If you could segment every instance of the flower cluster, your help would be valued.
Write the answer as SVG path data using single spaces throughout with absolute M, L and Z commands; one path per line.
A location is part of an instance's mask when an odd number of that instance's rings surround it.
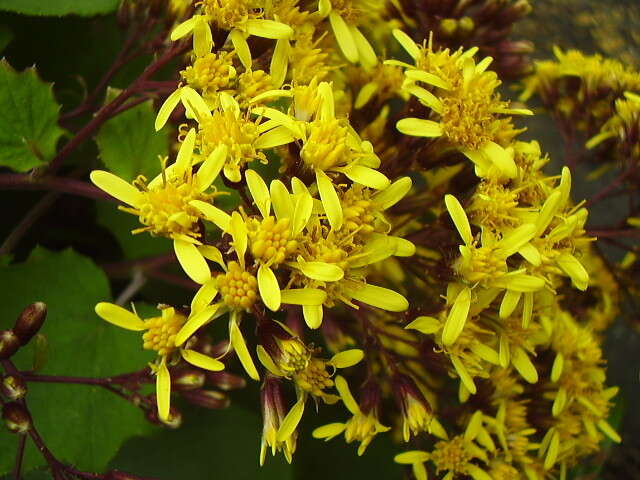
M 448 6 L 482 3 L 484 8 L 442 19 L 426 41 L 415 43 L 411 14 L 417 2 L 356 0 L 201 0 L 173 30 L 171 40 L 192 46 L 174 90 L 159 107 L 155 128 L 174 127 L 178 146 L 174 156 L 161 159 L 161 171 L 152 181 L 140 176 L 131 184 L 107 171 L 92 171 L 92 183 L 122 202 L 121 209 L 140 218 L 141 232 L 172 239 L 177 262 L 196 290 L 188 308 L 160 305 L 161 316 L 145 320 L 118 305 L 99 303 L 97 315 L 128 330 L 144 331 L 143 346 L 159 353 L 151 368 L 157 379 L 158 418 L 170 424 L 172 377 L 186 362 L 200 370 L 219 371 L 233 366 L 228 360 L 233 352 L 250 378 L 262 382 L 260 399 L 264 422 L 259 460 L 280 451 L 291 463 L 307 403 L 344 405 L 347 416 L 313 430 L 313 437 L 329 440 L 342 435 L 362 455 L 377 435 L 391 434 L 399 442 L 415 442 L 421 449 L 398 454 L 396 462 L 410 465 L 417 480 L 432 472 L 445 478 L 541 479 L 565 470 L 596 450 L 603 437 L 621 440 L 607 420 L 616 390 L 606 387 L 600 333 L 615 319 L 620 301 L 587 230 L 588 208 L 571 200 L 572 172 L 565 166 L 558 175 L 548 172 L 549 160 L 536 141 L 523 142 L 515 119 L 533 112 L 500 96 L 501 78 L 521 75 L 526 65 L 516 44 L 501 43 L 496 71 L 488 45 L 471 45 L 482 31 L 511 23 L 528 12 L 529 2 L 439 2 Z M 637 97 L 629 93 L 590 146 L 619 136 L 637 141 Z M 223 349 L 202 348 L 210 324 L 221 317 L 229 322 Z M 547 88 L 551 81 L 540 65 L 526 92 Z M 567 53 L 555 78 L 579 75 Z M 425 5 L 422 10 L 435 18 L 447 14 Z M 625 74 L 624 92 L 635 76 Z M 388 20 L 389 11 L 402 21 Z

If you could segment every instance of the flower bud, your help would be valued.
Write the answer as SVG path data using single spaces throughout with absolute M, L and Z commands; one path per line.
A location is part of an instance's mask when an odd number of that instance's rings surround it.
M 176 429 L 180 427 L 182 423 L 182 414 L 176 407 L 172 406 L 170 407 L 169 416 L 166 422 L 159 419 L 157 410 L 154 406 L 157 404 L 156 400 L 155 395 L 150 396 L 152 404 L 154 408 L 149 410 L 146 415 L 147 420 L 151 423 L 155 425 L 164 426 L 168 427 L 172 429 Z
M 27 433 L 31 427 L 31 418 L 29 413 L 25 407 L 21 404 L 16 402 L 11 402 L 4 405 L 2 409 L 2 417 L 7 427 L 12 433 L 21 434 Z
M 198 369 L 186 368 L 172 373 L 171 378 L 172 390 L 181 391 L 185 391 L 199 389 L 204 385 L 206 376 L 204 372 Z
M 20 347 L 20 343 L 19 339 L 12 330 L 4 330 L 0 332 L 0 360 L 8 359 L 12 357 Z
M 291 463 L 292 456 L 296 449 L 297 437 L 297 430 L 284 441 L 278 441 L 277 434 L 279 429 L 286 414 L 284 395 L 281 379 L 272 375 L 267 374 L 264 380 L 260 393 L 261 408 L 263 416 L 263 430 L 261 442 L 260 461 L 260 465 L 264 464 L 267 451 L 271 450 L 272 454 L 281 449 L 288 462 Z
M 225 391 L 240 389 L 246 387 L 246 381 L 243 377 L 224 371 L 215 372 L 207 370 L 206 375 L 207 382 L 213 386 Z
M 403 417 L 403 437 L 405 442 L 409 441 L 411 435 L 416 435 L 422 432 L 430 432 L 430 425 L 432 417 L 432 411 L 429 403 L 412 379 L 406 375 L 398 374 L 393 377 L 392 382 L 394 395 Z
M 26 345 L 41 328 L 47 316 L 47 305 L 42 302 L 35 302 L 24 309 L 17 319 L 13 330 L 19 339 L 21 345 Z
M 14 401 L 24 397 L 27 391 L 26 383 L 21 378 L 14 376 L 9 375 L 3 377 L 0 386 L 0 394 L 11 401 Z
M 230 403 L 230 399 L 223 393 L 212 390 L 196 390 L 190 391 L 182 392 L 182 396 L 189 402 L 200 407 L 211 409 L 220 409 L 227 408 Z

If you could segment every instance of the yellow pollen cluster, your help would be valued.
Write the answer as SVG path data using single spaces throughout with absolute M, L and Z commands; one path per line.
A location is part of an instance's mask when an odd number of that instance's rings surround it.
M 507 272 L 507 267 L 504 258 L 499 257 L 491 247 L 470 247 L 471 255 L 470 261 L 461 257 L 460 261 L 457 267 L 458 272 L 470 283 L 474 283 L 493 278 Z
M 235 161 L 237 167 L 241 166 L 245 163 L 257 159 L 264 159 L 264 154 L 255 150 L 253 143 L 259 138 L 260 133 L 256 124 L 242 117 L 238 118 L 230 111 L 215 111 L 210 118 L 203 119 L 200 125 L 200 136 L 203 155 L 208 155 L 218 146 L 222 144 L 228 146 L 229 157 Z
M 345 192 L 341 200 L 343 208 L 344 222 L 343 228 L 345 228 L 349 231 L 354 231 L 359 229 L 359 232 L 365 234 L 371 233 L 376 230 L 374 224 L 375 218 L 373 211 L 373 206 L 370 197 L 370 192 L 364 187 L 360 185 L 353 185 L 355 186 Z
M 248 19 L 250 11 L 250 0 L 203 0 L 200 2 L 204 7 L 204 11 L 217 26 L 225 30 L 231 30 L 240 23 Z
M 144 231 L 149 231 L 156 235 L 163 235 L 171 237 L 175 235 L 185 235 L 195 238 L 199 236 L 196 227 L 198 219 L 189 203 L 193 200 L 207 200 L 209 196 L 201 194 L 194 183 L 175 179 L 167 179 L 166 183 L 161 187 L 147 190 L 143 192 L 143 200 L 136 210 L 126 208 L 122 209 L 139 215 L 140 222 L 148 227 L 133 231 L 137 233 Z
M 217 286 L 222 295 L 224 301 L 226 305 L 232 308 L 249 310 L 253 305 L 257 297 L 257 280 L 255 276 L 248 272 L 243 270 L 237 262 L 229 262 L 227 273 L 219 275 L 216 280 Z
M 143 348 L 157 351 L 159 355 L 164 356 L 171 354 L 176 349 L 175 342 L 176 335 L 186 321 L 186 317 L 177 312 L 167 318 L 161 317 L 156 317 L 146 320 L 145 324 L 148 330 L 143 335 Z
M 467 464 L 472 458 L 466 447 L 466 443 L 463 436 L 457 436 L 448 441 L 442 441 L 437 443 L 431 455 L 431 461 L 435 464 L 437 471 L 446 471 L 464 474 L 467 470 Z
M 315 396 L 321 396 L 324 389 L 332 387 L 334 384 L 323 360 L 316 358 L 312 358 L 304 370 L 295 375 L 295 380 L 299 387 Z
M 227 52 L 221 52 L 217 53 L 209 53 L 202 57 L 196 59 L 192 66 L 188 66 L 185 70 L 181 71 L 182 78 L 192 87 L 206 92 L 214 92 L 224 89 L 228 87 L 231 79 L 235 76 L 235 70 L 232 65 L 232 54 Z
M 249 71 L 242 74 L 238 77 L 238 94 L 236 95 L 236 99 L 242 108 L 247 108 L 250 104 L 250 100 L 258 95 L 270 90 L 273 88 L 273 83 L 271 75 L 262 70 L 256 70 L 254 71 Z
M 348 152 L 348 147 L 346 142 L 347 132 L 347 126 L 342 126 L 340 120 L 334 119 L 327 121 L 318 121 L 313 123 L 311 133 L 301 152 L 301 156 L 304 162 L 310 166 L 324 171 L 329 169 L 344 162 L 345 157 Z
M 310 84 L 315 79 L 319 81 L 324 80 L 328 75 L 330 71 L 330 67 L 326 64 L 329 56 L 325 51 L 318 47 L 317 42 L 314 41 L 311 35 L 305 35 L 298 39 L 292 46 L 290 54 L 293 74 L 292 75 L 295 80 L 302 85 Z
M 255 259 L 263 262 L 268 265 L 276 265 L 281 263 L 296 250 L 297 245 L 297 241 L 290 238 L 290 221 L 287 217 L 276 221 L 272 215 L 259 222 L 254 219 L 249 225 L 249 237 L 251 241 L 251 252 Z
M 494 228 L 506 227 L 517 224 L 518 219 L 513 214 L 513 209 L 518 206 L 518 194 L 511 189 L 505 188 L 503 185 L 489 182 L 482 182 L 478 187 L 477 191 L 470 209 L 472 214 L 472 218 L 479 224 L 484 225 L 488 225 Z
M 486 92 L 471 89 L 461 96 L 446 97 L 442 99 L 443 108 L 441 121 L 445 137 L 452 143 L 476 150 L 492 138 L 487 135 L 491 130 L 491 125 L 493 118 L 491 111 L 492 99 Z
M 280 346 L 281 353 L 277 360 L 278 367 L 287 375 L 292 375 L 304 370 L 307 366 L 311 357 L 311 351 L 298 339 L 281 341 Z

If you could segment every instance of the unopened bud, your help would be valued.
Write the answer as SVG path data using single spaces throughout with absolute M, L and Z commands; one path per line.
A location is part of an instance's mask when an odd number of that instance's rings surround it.
M 2 378 L 2 382 L 0 384 L 0 394 L 11 401 L 14 401 L 24 397 L 27 391 L 26 383 L 21 378 L 14 376 L 9 375 Z
M 445 18 L 440 21 L 440 33 L 445 36 L 449 37 L 454 36 L 458 27 L 458 23 L 456 19 L 450 18 Z
M 497 51 L 503 54 L 527 54 L 532 53 L 535 49 L 535 48 L 532 42 L 522 40 L 518 41 L 504 41 L 500 43 L 496 46 Z
M 16 321 L 13 331 L 18 337 L 21 345 L 26 345 L 41 328 L 47 316 L 47 305 L 42 302 L 35 302 L 24 309 L 21 313 Z
M 209 371 L 206 374 L 207 382 L 213 386 L 225 391 L 240 389 L 246 387 L 246 381 L 243 377 L 224 371 L 215 372 Z
M 458 28 L 460 33 L 464 36 L 465 36 L 471 33 L 475 28 L 475 23 L 471 17 L 469 17 L 465 16 L 465 17 L 460 18 L 458 22 Z
M 31 426 L 31 418 L 29 413 L 25 407 L 21 404 L 16 402 L 11 402 L 4 405 L 2 409 L 2 417 L 8 429 L 13 433 L 20 434 L 24 434 L 28 432 Z
M 187 391 L 201 388 L 204 385 L 206 377 L 204 371 L 193 369 L 186 369 L 172 374 L 171 377 L 172 389 L 179 391 Z
M 148 411 L 146 417 L 148 421 L 156 425 L 160 425 L 175 429 L 179 428 L 182 423 L 182 414 L 178 409 L 171 405 L 168 419 L 165 421 L 159 419 L 157 410 L 155 408 Z M 155 395 L 153 399 L 155 406 Z
M 186 400 L 193 404 L 204 408 L 213 409 L 220 409 L 227 408 L 230 403 L 230 399 L 223 393 L 211 390 L 195 390 L 191 391 L 183 392 L 182 395 Z
M 8 359 L 12 357 L 20 347 L 20 342 L 17 336 L 12 330 L 4 330 L 0 332 L 0 360 Z

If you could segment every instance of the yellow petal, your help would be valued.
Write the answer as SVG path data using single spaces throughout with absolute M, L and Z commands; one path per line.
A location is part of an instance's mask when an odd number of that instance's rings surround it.
M 482 411 L 478 410 L 471 417 L 469 421 L 465 430 L 464 437 L 465 441 L 473 441 L 478 435 L 482 429 L 483 417 Z
M 217 304 L 208 306 L 193 315 L 191 315 L 187 321 L 178 332 L 175 339 L 175 346 L 182 346 L 195 332 L 212 320 L 220 305 Z
M 224 370 L 225 366 L 221 361 L 215 359 L 196 351 L 188 349 L 182 349 L 180 352 L 183 359 L 189 363 L 199 368 L 212 371 L 219 371 Z
M 397 29 L 393 29 L 392 33 L 394 37 L 400 44 L 409 55 L 415 60 L 420 56 L 420 49 L 416 44 L 411 37 L 409 37 L 404 31 Z
M 254 143 L 254 147 L 258 149 L 268 149 L 287 144 L 295 141 L 295 138 L 287 127 L 283 126 L 279 126 L 261 135 Z
M 469 463 L 467 465 L 467 469 L 473 480 L 493 480 L 493 478 L 486 472 L 479 467 L 473 464 Z
M 270 194 L 266 184 L 260 175 L 255 171 L 250 169 L 245 172 L 245 179 L 251 195 L 257 208 L 260 212 L 263 218 L 267 218 L 270 214 L 271 202 Z
M 615 443 L 621 443 L 622 440 L 620 436 L 611 426 L 607 421 L 603 419 L 597 422 L 597 425 L 600 430 Z
M 543 466 L 545 470 L 550 470 L 556 462 L 559 453 L 560 439 L 558 432 L 554 430 L 548 447 Z
M 323 317 L 323 307 L 320 303 L 320 305 L 302 305 L 303 312 L 303 316 L 307 325 L 311 329 L 316 329 L 320 327 L 322 323 Z
M 197 57 L 203 57 L 212 51 L 213 44 L 212 33 L 207 21 L 201 16 L 197 16 L 197 20 L 193 29 L 193 50 Z
M 326 298 L 326 294 L 323 290 L 312 288 L 300 288 L 298 289 L 287 289 L 281 291 L 281 302 L 286 304 L 303 305 L 322 305 Z
M 197 187 L 199 192 L 203 192 L 208 189 L 218 176 L 224 165 L 227 159 L 228 149 L 226 145 L 220 143 L 200 166 L 197 172 L 196 177 Z
M 187 111 L 187 115 L 190 117 L 195 118 L 199 121 L 211 116 L 211 110 L 203 98 L 193 89 L 191 87 L 185 86 L 180 89 L 181 93 L 181 100 Z
M 332 423 L 317 428 L 312 431 L 313 438 L 320 439 L 329 440 L 342 433 L 346 429 L 346 425 L 343 423 Z
M 438 76 L 431 73 L 426 72 L 422 70 L 407 70 L 404 75 L 409 79 L 422 82 L 445 90 L 449 90 L 451 88 L 448 82 Z
M 181 88 L 179 88 L 171 93 L 163 103 L 159 110 L 155 120 L 155 130 L 158 131 L 163 128 L 172 113 L 180 101 L 181 97 Z
M 434 121 L 416 118 L 405 118 L 400 120 L 395 124 L 398 131 L 406 135 L 429 138 L 433 138 L 442 136 L 443 132 L 441 124 Z
M 466 368 L 460 359 L 457 356 L 453 355 L 449 358 L 451 358 L 452 363 L 462 382 L 466 389 L 472 394 L 476 394 L 477 390 L 472 378 L 469 374 Z
M 119 327 L 134 331 L 142 331 L 146 329 L 145 322 L 133 313 L 115 304 L 104 302 L 100 302 L 95 307 L 95 311 L 99 317 L 106 321 Z
M 216 207 L 210 204 L 200 200 L 193 200 L 188 204 L 202 213 L 206 220 L 213 222 L 220 229 L 225 232 L 230 232 L 230 227 L 231 217 L 227 213 Z
M 498 248 L 502 251 L 504 257 L 508 257 L 519 251 L 522 248 L 534 237 L 536 230 L 536 226 L 533 224 L 524 224 L 504 235 L 503 237 L 496 246 Z
M 583 291 L 587 289 L 589 282 L 589 275 L 584 267 L 576 257 L 569 253 L 563 253 L 557 257 L 556 262 L 558 266 L 566 275 L 570 277 L 574 286 Z
M 203 284 L 207 282 L 211 277 L 210 269 L 205 259 L 194 244 L 183 240 L 174 240 L 174 250 L 178 260 L 186 274 L 196 283 Z
M 257 278 L 260 295 L 264 304 L 272 311 L 276 311 L 280 308 L 281 302 L 281 294 L 277 279 L 271 268 L 263 264 L 261 264 L 258 270 Z
M 441 115 L 444 107 L 440 99 L 437 98 L 434 94 L 423 88 L 419 86 L 415 85 L 410 85 L 406 87 L 405 86 L 404 90 L 418 98 L 423 105 L 431 109 L 437 113 Z
M 519 249 L 518 252 L 521 255 L 530 263 L 535 266 L 540 266 L 542 259 L 541 255 L 537 248 L 530 243 L 528 243 Z
M 171 384 L 170 375 L 165 362 L 164 358 L 163 358 L 156 372 L 156 392 L 158 413 L 159 419 L 165 422 L 169 420 Z
M 360 413 L 360 409 L 352 394 L 350 390 L 347 382 L 344 377 L 338 375 L 335 379 L 336 388 L 345 406 L 351 413 L 355 415 Z
M 465 212 L 459 201 L 452 195 L 447 194 L 445 197 L 445 201 L 446 207 L 461 237 L 466 245 L 471 245 L 473 241 L 469 222 Z
M 518 169 L 513 158 L 513 153 L 494 142 L 488 142 L 482 149 L 483 152 L 502 173 L 509 178 L 515 178 L 518 173 Z
M 179 177 L 183 176 L 186 171 L 191 168 L 193 154 L 196 138 L 196 130 L 192 127 L 187 134 L 179 149 L 174 166 L 174 176 Z
M 563 372 L 564 366 L 564 358 L 562 353 L 558 352 L 554 360 L 552 367 L 550 378 L 554 383 L 558 381 Z
M 538 374 L 535 367 L 526 353 L 521 347 L 516 347 L 513 352 L 511 362 L 516 369 L 525 380 L 530 383 L 537 383 L 538 379 Z
M 277 219 L 287 218 L 291 220 L 293 218 L 294 210 L 294 205 L 291 196 L 283 182 L 279 180 L 273 180 L 270 185 L 270 193 L 274 211 Z
M 408 177 L 402 177 L 392 183 L 389 187 L 373 195 L 373 199 L 380 208 L 381 210 L 385 210 L 396 204 L 398 202 L 411 190 L 412 184 L 412 180 Z
M 464 328 L 469 312 L 471 301 L 471 289 L 465 287 L 460 292 L 456 298 L 447 318 L 442 335 L 442 341 L 445 346 L 453 345 Z
M 405 326 L 405 329 L 414 329 L 419 331 L 427 335 L 432 334 L 440 330 L 441 326 L 441 321 L 433 317 L 427 316 L 420 316 Z
M 272 83 L 275 88 L 279 88 L 284 83 L 287 73 L 288 65 L 289 61 L 290 47 L 289 41 L 286 39 L 278 39 L 271 59 L 270 68 L 270 74 L 272 79 Z
M 240 30 L 234 29 L 230 32 L 229 37 L 238 56 L 241 62 L 245 69 L 250 70 L 252 65 L 252 61 L 251 54 L 248 44 L 244 35 Z
M 259 360 L 263 365 L 268 370 L 273 374 L 277 376 L 284 376 L 284 374 L 275 363 L 272 358 L 264 348 L 262 345 L 257 345 L 257 355 Z
M 321 120 L 330 120 L 335 119 L 335 103 L 334 99 L 333 90 L 331 86 L 328 82 L 321 82 L 318 86 L 318 95 L 321 100 L 321 105 L 319 109 L 319 115 Z
M 336 191 L 329 177 L 320 169 L 316 169 L 316 180 L 321 199 L 329 222 L 334 231 L 340 230 L 343 223 L 343 213 L 340 201 Z
M 485 344 L 479 343 L 474 343 L 470 348 L 473 353 L 477 355 L 484 360 L 495 365 L 499 365 L 500 363 L 499 354 L 493 349 Z
M 244 26 L 249 34 L 264 38 L 275 39 L 285 39 L 291 37 L 293 34 L 293 30 L 289 25 L 271 20 L 259 19 L 249 19 L 244 22 Z
M 247 248 L 248 240 L 248 236 L 247 227 L 239 212 L 235 211 L 232 214 L 231 219 L 229 224 L 230 232 L 233 238 L 233 246 L 238 258 L 238 260 L 243 267 L 244 265 L 244 260 Z
M 331 1 L 329 0 L 319 0 L 318 3 L 318 12 L 321 17 L 321 18 L 325 18 L 328 16 L 332 9 Z
M 419 451 L 409 451 L 396 455 L 394 458 L 394 462 L 401 464 L 408 464 L 421 463 L 429 460 L 429 456 L 427 452 Z
M 329 20 L 337 42 L 346 59 L 352 63 L 358 62 L 359 56 L 357 46 L 349 27 L 341 16 L 333 10 L 329 15 Z
M 383 174 L 374 169 L 357 164 L 342 170 L 345 175 L 354 182 L 378 190 L 386 189 L 390 184 L 389 179 Z
M 305 192 L 297 193 L 294 203 L 294 210 L 292 224 L 292 233 L 294 237 L 301 233 L 308 222 L 311 216 L 313 209 L 313 199 L 306 190 Z
M 195 24 L 199 19 L 200 15 L 194 15 L 194 16 L 183 22 L 178 25 L 171 33 L 170 37 L 172 41 L 176 41 L 192 32 L 195 26 Z
M 358 93 L 354 104 L 354 108 L 359 109 L 366 105 L 374 96 L 378 90 L 378 84 L 374 82 L 369 82 L 362 87 Z
M 135 207 L 141 203 L 143 194 L 132 185 L 119 177 L 109 172 L 100 170 L 95 170 L 90 173 L 90 178 L 93 184 L 113 197 L 131 206 Z
M 341 280 L 344 276 L 344 271 L 338 265 L 321 262 L 315 262 L 317 261 L 307 262 L 302 261 L 294 265 L 299 268 L 302 273 L 309 278 L 325 282 L 333 282 Z
M 502 288 L 519 292 L 533 292 L 543 289 L 545 284 L 543 279 L 538 277 L 517 272 L 513 272 L 500 276 L 492 281 L 492 286 L 498 288 Z
M 349 29 L 351 33 L 352 38 L 355 43 L 357 49 L 359 61 L 365 69 L 372 69 L 378 62 L 376 54 L 371 44 L 358 28 L 354 25 L 349 25 Z
M 333 356 L 328 363 L 332 365 L 337 368 L 347 368 L 355 365 L 359 363 L 364 357 L 364 352 L 359 349 L 350 349 L 338 353 Z
M 399 293 L 389 289 L 369 284 L 358 284 L 351 288 L 345 288 L 347 294 L 353 299 L 369 305 L 389 311 L 396 312 L 401 312 L 407 310 L 409 305 L 407 299 Z
M 251 379 L 259 380 L 259 375 L 248 350 L 245 341 L 234 317 L 232 317 L 230 321 L 230 342 L 240 361 L 243 367 Z
M 507 290 L 500 305 L 499 313 L 500 319 L 505 319 L 509 317 L 513 312 L 517 306 L 523 293 L 511 290 Z
M 301 419 L 304 412 L 304 397 L 301 397 L 288 413 L 283 420 L 278 430 L 276 438 L 278 442 L 283 442 L 288 440 L 295 431 Z

